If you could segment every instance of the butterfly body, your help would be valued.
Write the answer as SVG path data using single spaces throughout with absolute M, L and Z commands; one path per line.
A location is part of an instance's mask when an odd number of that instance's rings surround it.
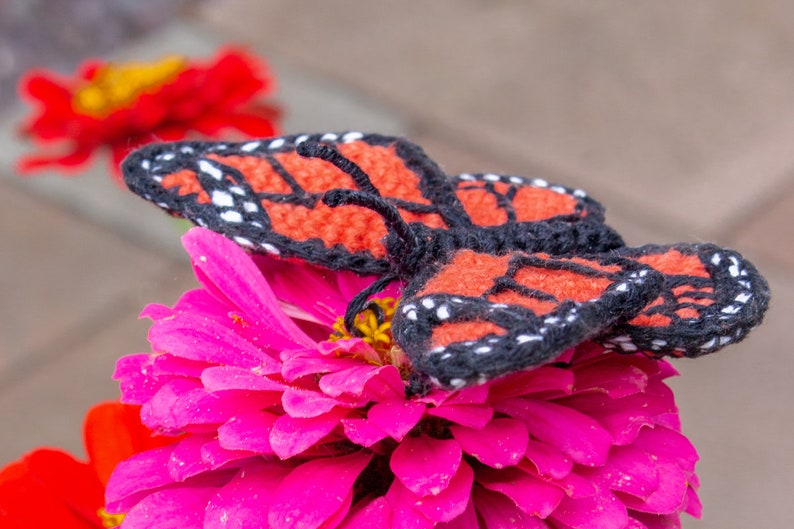
M 547 362 L 583 340 L 594 339 L 623 352 L 642 351 L 652 355 L 698 356 L 740 339 L 761 319 L 769 297 L 766 284 L 750 263 L 732 251 L 712 245 L 680 245 L 626 248 L 620 236 L 604 223 L 603 207 L 580 190 L 548 184 L 544 180 L 486 173 L 448 176 L 417 146 L 400 138 L 353 133 L 301 135 L 241 143 L 182 142 L 145 147 L 123 162 L 126 183 L 135 192 L 170 212 L 222 233 L 252 251 L 302 259 L 327 268 L 380 276 L 372 288 L 353 300 L 346 316 L 347 328 L 370 294 L 396 278 L 408 283 L 393 323 L 395 341 L 408 354 L 417 372 L 443 387 L 462 387 Z

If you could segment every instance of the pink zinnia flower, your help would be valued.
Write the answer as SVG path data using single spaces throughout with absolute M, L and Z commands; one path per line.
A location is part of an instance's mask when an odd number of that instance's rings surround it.
M 202 288 L 185 293 L 173 308 L 151 305 L 143 313 L 154 321 L 149 335 L 154 353 L 123 357 L 116 367 L 124 402 L 142 404 L 142 423 L 162 434 L 192 433 L 173 445 L 141 453 L 118 465 L 107 488 L 107 509 L 127 514 L 122 527 L 239 528 L 451 528 L 656 529 L 680 527 L 680 513 L 699 515 L 694 448 L 682 434 L 672 393 L 662 380 L 676 373 L 665 361 L 608 352 L 593 343 L 583 343 L 551 364 L 457 391 L 433 390 L 425 395 L 406 395 L 406 380 L 411 368 L 390 340 L 388 320 L 360 321 L 366 338 L 338 339 L 334 327 L 352 297 L 373 280 L 344 272 L 330 272 L 304 264 L 250 256 L 222 236 L 194 228 L 183 239 Z M 394 303 L 379 301 L 387 316 Z M 399 284 L 382 295 L 399 294 Z

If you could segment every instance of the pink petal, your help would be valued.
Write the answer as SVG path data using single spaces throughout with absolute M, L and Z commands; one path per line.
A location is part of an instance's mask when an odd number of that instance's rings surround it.
M 319 374 L 334 372 L 350 368 L 361 366 L 361 362 L 350 358 L 329 358 L 322 356 L 317 356 L 317 349 L 313 348 L 305 351 L 305 354 L 298 354 L 304 351 L 289 351 L 289 357 L 282 359 L 283 363 L 281 371 L 282 375 L 287 382 L 293 382 L 299 378 L 307 375 L 312 376 Z
M 669 388 L 657 379 L 650 379 L 644 393 L 631 395 L 618 399 L 613 399 L 604 394 L 596 393 L 579 394 L 557 402 L 581 411 L 598 421 L 613 437 L 613 442 L 618 445 L 624 445 L 633 442 L 643 426 L 651 426 L 657 421 L 656 417 L 666 414 L 677 413 L 672 392 Z
M 460 425 L 476 429 L 481 429 L 493 418 L 493 409 L 488 406 L 477 404 L 473 404 L 449 405 L 445 404 L 439 407 L 427 408 L 427 414 L 433 416 L 443 418 Z
M 530 438 L 527 444 L 526 452 L 526 456 L 535 466 L 538 472 L 542 476 L 547 476 L 556 479 L 561 479 L 568 475 L 573 467 L 573 461 L 559 450 L 552 446 Z
M 434 529 L 480 529 L 479 521 L 473 503 L 470 498 L 464 513 L 449 522 L 443 522 L 436 525 Z
M 215 366 L 204 369 L 201 374 L 201 381 L 204 388 L 211 392 L 235 389 L 240 390 L 263 391 L 271 391 L 282 392 L 286 387 L 283 383 L 277 382 L 269 378 L 261 375 L 265 373 L 255 373 L 250 369 L 236 366 L 226 365 L 221 366 Z
M 346 437 L 352 442 L 365 447 L 369 447 L 380 441 L 388 435 L 365 419 L 357 418 L 344 418 L 342 423 Z
M 250 368 L 263 366 L 263 371 L 268 373 L 277 372 L 280 367 L 277 361 L 257 346 L 242 337 L 237 333 L 220 325 L 214 325 L 202 317 L 189 314 L 183 314 L 178 317 L 154 322 L 148 332 L 153 351 L 164 351 L 183 358 L 217 364 L 227 364 Z
M 425 409 L 425 405 L 417 402 L 406 400 L 390 400 L 374 404 L 368 411 L 368 418 L 370 422 L 385 432 L 397 441 L 401 441 L 410 430 L 414 428 L 424 414 Z
M 238 462 L 244 459 L 249 459 L 256 456 L 249 451 L 239 450 L 229 450 L 221 447 L 217 439 L 214 439 L 204 444 L 201 449 L 201 459 L 205 462 L 210 465 L 212 469 L 218 469 L 227 465 L 231 462 Z
M 679 515 L 656 515 L 636 512 L 632 512 L 631 516 L 641 523 L 645 529 L 682 529 L 681 520 Z
M 144 308 L 139 314 L 139 319 L 148 318 L 154 321 L 173 317 L 175 311 L 170 307 L 156 303 L 150 303 L 144 307 Z M 186 292 L 182 296 L 183 298 L 192 292 L 197 292 L 196 290 Z M 199 290 L 198 292 L 203 292 Z
M 516 468 L 509 468 L 503 470 L 481 469 L 477 474 L 477 480 L 481 485 L 490 490 L 501 493 L 510 498 L 525 513 L 542 518 L 548 517 L 557 507 L 566 495 L 560 488 L 545 482 Z
M 113 379 L 120 381 L 121 402 L 132 404 L 142 404 L 150 399 L 159 389 L 164 383 L 149 375 L 146 368 L 150 360 L 150 354 L 135 354 L 121 357 L 117 360 L 115 370 L 113 374 Z
M 225 391 L 214 393 L 208 393 L 201 387 L 198 381 L 174 378 L 162 387 L 152 399 L 143 406 L 141 413 L 144 424 L 152 430 L 163 429 L 167 431 L 180 431 L 189 425 L 221 424 L 237 414 L 258 409 L 268 408 L 278 401 L 278 395 L 268 392 Z
M 331 396 L 336 397 L 345 394 L 356 396 L 366 396 L 369 400 L 377 402 L 385 400 L 391 400 L 404 398 L 405 392 L 405 387 L 398 370 L 393 366 L 380 366 L 362 365 L 359 361 L 349 369 L 341 370 L 324 376 L 319 380 L 319 385 L 323 392 Z
M 390 527 L 391 512 L 391 508 L 388 502 L 382 497 L 378 497 L 369 501 L 362 507 L 355 508 L 338 528 L 340 529 L 382 529 Z
M 459 443 L 451 439 L 443 440 L 432 438 L 425 434 L 415 437 L 407 437 L 393 452 L 390 463 L 390 467 L 399 481 L 410 491 L 419 496 L 437 495 L 447 488 L 461 465 L 462 451 Z
M 174 482 L 167 470 L 170 457 L 173 447 L 162 447 L 136 454 L 118 464 L 111 475 L 106 490 L 107 507 L 109 512 L 127 512 L 137 501 L 129 498 L 139 492 L 168 485 Z
M 211 465 L 204 462 L 201 457 L 201 448 L 208 442 L 212 440 L 212 435 L 193 435 L 182 440 L 174 446 L 167 464 L 167 470 L 174 481 L 180 482 L 192 476 L 212 469 Z
M 702 515 L 702 505 L 697 493 L 694 487 L 697 487 L 692 483 L 692 479 L 690 479 L 690 487 L 687 491 L 687 504 L 685 510 L 685 512 L 695 518 L 699 519 Z
M 604 466 L 593 471 L 593 476 L 601 481 L 612 490 L 623 492 L 641 498 L 646 498 L 660 486 L 660 474 L 653 460 L 644 452 L 630 445 L 631 446 L 616 446 L 612 448 L 609 459 Z
M 201 228 L 193 228 L 183 236 L 182 242 L 192 261 L 197 278 L 202 285 L 218 299 L 227 300 L 230 305 L 238 307 L 251 316 L 268 315 L 267 319 L 257 318 L 256 324 L 271 329 L 274 333 L 292 338 L 298 346 L 310 347 L 314 342 L 300 330 L 295 323 L 279 310 L 278 301 L 273 292 L 250 257 L 236 244 L 223 236 Z
M 348 413 L 347 409 L 336 408 L 330 412 L 317 417 L 307 418 L 295 418 L 288 416 L 280 416 L 275 422 L 270 434 L 270 444 L 276 454 L 283 459 L 289 458 L 305 451 L 330 433 Z
M 385 497 L 389 504 L 392 510 L 392 517 L 390 529 L 434 529 L 436 524 L 414 508 L 417 497 L 401 484 L 398 480 L 394 480 Z
M 694 472 L 695 465 L 699 458 L 696 450 L 690 441 L 683 434 L 661 427 L 654 428 L 643 428 L 633 445 L 636 448 L 645 451 L 654 459 L 672 461 L 676 463 L 680 468 L 689 472 Z
M 258 410 L 254 410 L 237 414 L 218 428 L 218 439 L 220 446 L 227 450 L 242 450 L 262 454 L 270 454 L 274 453 L 273 449 L 270 444 L 270 433 L 278 416 L 269 412 Z
M 476 429 L 452 425 L 450 429 L 453 436 L 460 444 L 464 452 L 471 455 L 484 464 L 496 468 L 500 468 L 517 464 L 524 457 L 529 438 L 526 427 L 523 423 L 517 420 L 508 418 L 500 418 L 489 422 L 484 428 Z
M 344 456 L 312 460 L 295 468 L 283 480 L 276 491 L 268 518 L 271 527 L 277 527 L 281 529 L 297 528 L 304 529 L 316 529 L 337 513 L 351 492 L 355 481 L 371 459 L 373 455 L 360 452 Z
M 659 477 L 658 488 L 646 498 L 642 499 L 627 495 L 622 496 L 624 504 L 629 508 L 637 511 L 655 514 L 668 514 L 680 512 L 686 505 L 687 495 L 689 488 L 686 474 L 676 464 L 660 461 L 656 461 Z
M 256 263 L 266 276 L 275 294 L 278 298 L 294 305 L 311 314 L 320 321 L 330 326 L 334 323 L 337 317 L 344 315 L 349 298 L 344 298 L 334 284 L 334 272 L 309 265 L 279 262 L 266 256 L 258 257 Z M 301 285 L 302 289 L 296 289 L 294 285 Z
M 266 520 L 273 496 L 272 491 L 278 490 L 280 484 L 291 468 L 285 465 L 264 463 L 250 465 L 241 471 L 226 485 L 219 489 L 209 501 L 206 510 L 203 529 L 249 529 L 262 526 L 263 521 Z
M 565 369 L 548 366 L 544 366 L 530 371 L 523 371 L 504 378 L 495 380 L 490 386 L 490 402 L 509 399 L 530 394 L 541 394 L 545 397 L 566 395 L 572 392 L 574 384 L 574 373 L 569 369 Z
M 467 387 L 460 390 L 447 392 L 449 397 L 445 402 L 446 405 L 459 405 L 484 404 L 488 402 L 490 389 L 489 389 L 488 385 L 477 385 Z
M 548 525 L 541 519 L 527 514 L 519 509 L 513 501 L 501 494 L 489 491 L 476 486 L 473 493 L 475 507 L 485 523 L 484 527 L 488 529 L 550 529 Z
M 571 408 L 550 402 L 521 399 L 510 399 L 499 404 L 496 409 L 523 421 L 532 436 L 540 440 L 558 448 L 578 463 L 588 466 L 604 465 L 612 442 L 612 436 L 593 419 Z
M 434 522 L 449 522 L 464 513 L 469 502 L 474 478 L 474 473 L 469 465 L 463 462 L 447 488 L 435 495 L 420 497 L 409 491 L 404 495 L 405 501 L 413 496 L 413 508 Z
M 156 492 L 146 497 L 126 514 L 123 523 L 124 529 L 151 529 L 154 523 L 158 529 L 203 529 L 205 512 L 208 502 L 217 489 L 211 487 L 201 488 L 192 488 L 164 490 Z
M 534 476 L 559 488 L 564 491 L 567 496 L 574 499 L 587 498 L 596 494 L 597 490 L 592 480 L 582 476 L 575 472 L 571 472 L 561 478 L 551 479 L 538 475 L 535 466 L 526 458 L 516 467 L 528 474 Z
M 327 413 L 340 403 L 336 399 L 330 398 L 319 392 L 315 391 L 292 388 L 287 388 L 282 395 L 282 403 L 285 413 L 296 418 L 307 418 L 316 417 Z
M 208 366 L 207 362 L 186 359 L 166 353 L 150 354 L 150 362 L 149 371 L 155 378 L 162 379 L 172 378 L 172 376 L 192 378 L 200 378 L 202 373 Z
M 608 493 L 603 493 L 591 497 L 579 499 L 564 498 L 551 517 L 558 520 L 574 529 L 624 529 L 628 522 L 628 515 L 625 507 L 616 497 Z
M 657 373 L 658 369 L 652 359 L 639 356 L 608 356 L 583 366 L 577 366 L 575 370 L 575 392 L 590 391 L 597 391 L 605 394 L 614 399 L 623 397 L 644 391 L 647 385 L 649 374 Z

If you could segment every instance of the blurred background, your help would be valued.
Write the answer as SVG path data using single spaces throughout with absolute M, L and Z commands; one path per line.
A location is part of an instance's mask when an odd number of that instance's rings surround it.
M 742 343 L 709 358 L 675 363 L 683 375 L 674 381 L 685 429 L 701 453 L 703 521 L 684 520 L 687 529 L 785 528 L 794 523 L 794 365 L 792 361 L 794 297 L 794 23 L 794 2 L 721 0 L 650 2 L 550 0 L 419 0 L 310 2 L 301 0 L 0 0 L 0 466 L 38 445 L 59 446 L 82 454 L 80 426 L 85 409 L 97 401 L 118 396 L 110 375 L 117 356 L 147 350 L 146 323 L 135 318 L 146 302 L 171 303 L 194 283 L 171 220 L 111 182 L 103 159 L 79 177 L 66 178 L 54 173 L 21 179 L 14 171 L 15 158 L 32 148 L 19 139 L 15 128 L 28 110 L 19 101 L 14 87 L 21 72 L 42 65 L 68 75 L 86 57 L 153 60 L 171 52 L 206 58 L 225 42 L 243 44 L 271 63 L 279 82 L 278 101 L 285 109 L 284 133 L 361 130 L 405 135 L 419 144 L 449 172 L 500 172 L 536 177 L 583 188 L 607 207 L 607 219 L 631 244 L 712 241 L 741 250 L 769 279 L 774 296 L 765 324 Z

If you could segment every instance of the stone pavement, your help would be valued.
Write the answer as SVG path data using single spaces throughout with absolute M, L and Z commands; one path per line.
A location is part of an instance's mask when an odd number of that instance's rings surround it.
M 766 323 L 745 342 L 712 357 L 675 363 L 683 374 L 674 382 L 686 431 L 700 450 L 704 520 L 684 522 L 688 529 L 784 528 L 794 522 L 794 411 L 794 364 L 790 350 L 794 337 L 789 315 L 794 311 L 794 240 L 790 218 L 794 200 L 794 4 L 770 0 L 643 3 L 560 0 L 482 2 L 467 0 L 352 2 L 216 0 L 115 51 L 114 58 L 156 58 L 171 51 L 206 57 L 222 42 L 246 43 L 271 61 L 281 81 L 279 99 L 287 110 L 286 132 L 353 129 L 404 134 L 419 143 L 449 171 L 494 171 L 534 176 L 584 188 L 608 207 L 608 221 L 632 243 L 712 240 L 741 250 L 770 280 L 774 296 Z M 0 227 L 2 231 L 0 325 L 0 463 L 12 460 L 34 445 L 50 444 L 81 452 L 78 423 L 88 405 L 117 395 L 109 375 L 117 356 L 146 350 L 146 324 L 135 316 L 147 302 L 171 303 L 193 282 L 172 221 L 110 183 L 101 163 L 78 180 L 49 175 L 23 180 L 13 175 L 13 159 L 27 148 L 14 138 L 13 128 L 23 110 L 15 106 L 0 121 Z

